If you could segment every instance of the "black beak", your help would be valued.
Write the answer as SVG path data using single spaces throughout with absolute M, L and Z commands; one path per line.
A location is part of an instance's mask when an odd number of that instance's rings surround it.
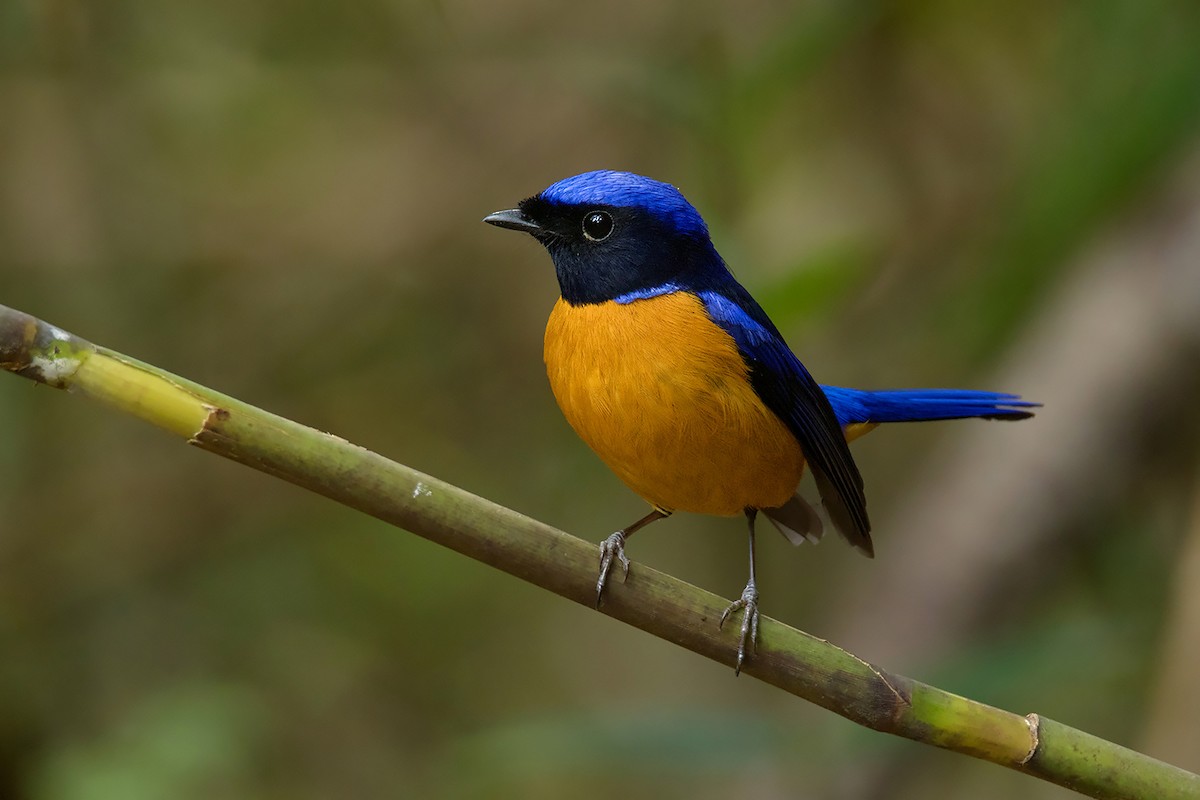
M 542 231 L 541 227 L 518 209 L 510 209 L 493 213 L 485 217 L 483 221 L 498 227 L 536 234 Z

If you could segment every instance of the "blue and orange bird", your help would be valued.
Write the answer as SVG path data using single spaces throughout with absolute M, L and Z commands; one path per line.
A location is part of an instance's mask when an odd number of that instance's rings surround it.
M 1022 420 L 1035 405 L 1012 394 L 940 389 L 869 391 L 818 385 L 756 301 L 735 279 L 711 242 L 705 220 L 675 187 L 643 176 L 617 171 L 592 171 L 561 180 L 509 210 L 491 213 L 484 222 L 528 233 L 546 247 L 554 263 L 561 294 L 550 315 L 544 338 L 544 357 L 552 392 L 569 424 L 623 482 L 652 506 L 650 513 L 601 542 L 597 598 L 599 605 L 614 559 L 629 573 L 624 544 L 634 532 L 677 511 L 748 518 L 751 574 L 742 594 L 722 615 L 721 626 L 733 613 L 744 611 L 735 667 L 739 672 L 756 645 L 759 618 L 754 549 L 754 522 L 760 510 L 792 543 L 820 540 L 823 518 L 797 492 L 805 465 L 809 466 L 830 522 L 861 553 L 874 556 L 863 483 L 847 443 L 882 423 L 967 418 Z

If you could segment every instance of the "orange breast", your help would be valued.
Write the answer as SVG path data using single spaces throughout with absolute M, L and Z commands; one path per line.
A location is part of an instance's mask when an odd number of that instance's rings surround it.
M 796 491 L 805 464 L 798 443 L 782 421 L 761 402 L 749 383 L 747 369 L 732 338 L 709 319 L 700 300 L 691 294 L 675 293 L 624 304 L 608 303 L 572 306 L 560 299 L 553 309 L 546 330 L 544 355 L 550 384 L 559 405 L 574 430 L 631 489 L 659 508 L 734 516 L 747 507 L 778 507 Z

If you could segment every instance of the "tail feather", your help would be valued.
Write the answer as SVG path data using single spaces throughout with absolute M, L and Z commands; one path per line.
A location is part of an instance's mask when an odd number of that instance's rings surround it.
M 954 389 L 918 389 L 869 391 L 829 386 L 822 386 L 842 427 L 846 429 L 848 438 L 853 438 L 872 429 L 880 423 L 941 420 L 968 418 L 1018 420 L 1033 416 L 1031 409 L 1040 407 L 1040 403 L 1023 400 L 1016 394 Z M 823 507 L 819 511 L 798 494 L 780 507 L 760 509 L 779 531 L 795 545 L 806 541 L 817 543 L 823 534 L 822 512 L 828 514 L 830 509 Z M 874 554 L 869 536 L 854 537 L 845 531 L 855 529 L 833 517 L 833 526 L 853 545 L 869 557 Z
M 1016 394 L 950 389 L 917 389 L 868 391 L 829 386 L 822 387 L 843 427 L 850 424 L 942 420 L 968 418 L 1015 420 L 1031 417 L 1034 413 L 1028 409 L 1040 407 L 1039 403 L 1023 400 Z
M 799 545 L 806 541 L 817 544 L 823 535 L 823 523 L 816 510 L 801 495 L 797 494 L 780 507 L 761 509 L 778 531 L 794 545 Z

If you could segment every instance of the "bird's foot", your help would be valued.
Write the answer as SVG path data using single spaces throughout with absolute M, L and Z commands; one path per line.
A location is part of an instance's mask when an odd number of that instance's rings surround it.
M 754 581 L 752 579 L 744 589 L 741 597 L 726 608 L 721 617 L 719 628 L 723 628 L 724 624 L 730 616 L 739 611 L 744 610 L 744 615 L 741 627 L 739 643 L 735 668 L 735 675 L 739 674 L 748 656 L 756 652 L 760 614 L 757 605 L 759 597 Z
M 615 559 L 621 564 L 623 571 L 622 581 L 627 579 L 630 567 L 630 561 L 625 554 L 624 547 L 626 536 L 623 531 L 616 531 L 599 544 L 600 560 L 600 571 L 596 586 L 596 607 L 599 607 L 611 568 Z

